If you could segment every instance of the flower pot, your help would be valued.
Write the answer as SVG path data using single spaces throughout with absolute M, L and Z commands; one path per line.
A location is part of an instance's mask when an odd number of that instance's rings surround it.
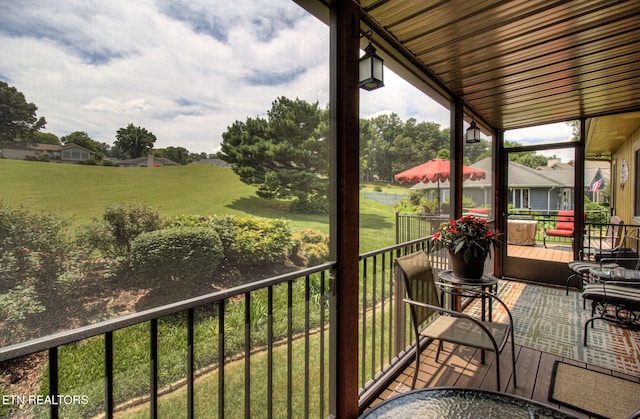
M 455 253 L 449 250 L 449 254 L 453 273 L 456 277 L 473 280 L 474 279 L 481 279 L 483 274 L 486 254 L 476 258 L 471 258 L 468 263 L 464 261 L 463 252 Z

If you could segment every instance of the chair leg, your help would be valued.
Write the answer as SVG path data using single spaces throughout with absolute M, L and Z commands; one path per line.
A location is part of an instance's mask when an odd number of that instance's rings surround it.
M 570 281 L 579 274 L 575 273 L 574 273 L 567 278 L 566 283 L 566 294 L 568 297 L 569 293 Z
M 415 369 L 411 387 L 412 391 L 415 387 L 417 381 L 417 377 L 419 372 L 420 364 L 420 351 L 419 338 L 416 347 L 416 352 Z
M 585 323 L 584 328 L 584 334 L 583 345 L 586 346 L 587 346 L 587 336 L 589 323 L 591 323 L 591 327 L 593 328 L 593 323 L 596 318 L 591 318 Z
M 496 365 L 496 371 L 497 387 L 497 391 L 500 392 L 501 391 L 500 380 L 500 365 L 499 352 L 497 352 L 495 353 L 496 357 L 495 361 Z
M 443 348 L 443 344 L 442 340 L 439 340 L 438 342 L 438 346 L 436 354 L 436 362 L 439 362 L 439 357 L 440 353 Z
M 513 329 L 512 331 L 511 345 L 512 349 L 511 351 L 512 353 L 512 360 L 513 376 L 513 380 L 514 388 L 517 388 L 516 371 L 516 362 L 515 347 Z

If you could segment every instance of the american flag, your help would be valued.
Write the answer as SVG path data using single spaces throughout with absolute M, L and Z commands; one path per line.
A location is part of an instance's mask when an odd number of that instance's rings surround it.
M 600 178 L 592 184 L 589 190 L 590 192 L 594 192 L 596 191 L 603 186 L 604 182 L 605 181 L 601 178 Z

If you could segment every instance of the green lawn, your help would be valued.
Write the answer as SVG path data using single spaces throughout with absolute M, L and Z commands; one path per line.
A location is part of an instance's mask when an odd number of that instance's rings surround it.
M 288 219 L 294 232 L 309 227 L 329 233 L 328 215 L 291 214 L 286 210 L 287 206 L 284 201 L 260 199 L 255 193 L 255 188 L 245 184 L 229 169 L 207 165 L 192 165 L 172 167 L 140 168 L 127 168 L 46 163 L 0 159 L 0 199 L 13 206 L 24 205 L 33 211 L 51 211 L 73 220 L 74 225 L 85 224 L 94 218 L 100 218 L 107 205 L 125 202 L 146 204 L 158 209 L 164 218 L 179 214 L 256 216 Z M 395 237 L 394 213 L 391 207 L 377 202 L 360 198 L 361 251 L 373 250 L 393 244 Z
M 73 220 L 74 225 L 86 224 L 93 218 L 100 218 L 107 205 L 125 202 L 143 203 L 158 209 L 163 217 L 181 214 L 254 216 L 287 219 L 293 232 L 311 227 L 329 233 L 328 216 L 293 214 L 288 213 L 286 202 L 261 199 L 255 193 L 255 188 L 246 185 L 229 169 L 206 165 L 148 168 L 126 168 L 59 164 L 19 161 L 0 159 L 0 199 L 11 206 L 24 205 L 34 212 L 51 211 Z M 395 217 L 392 207 L 362 197 L 362 192 L 373 187 L 362 188 L 360 202 L 360 253 L 395 244 Z M 60 354 L 64 358 L 61 381 L 71 380 L 79 384 L 78 374 L 90 376 L 84 391 L 88 394 L 102 386 L 90 383 L 93 376 L 99 385 L 102 364 L 99 359 L 90 360 L 83 357 L 100 355 L 101 338 L 95 338 L 81 345 L 68 345 Z M 144 338 L 129 336 L 130 332 L 146 334 L 144 324 L 115 333 L 116 337 L 122 339 L 127 350 L 115 352 L 127 359 L 126 365 L 136 364 L 131 342 L 144 342 Z M 181 365 L 182 355 L 173 353 L 174 339 L 164 339 L 166 352 L 165 361 L 172 365 Z M 141 384 L 129 382 L 149 374 L 121 372 L 122 382 L 133 384 L 128 388 L 140 388 Z M 228 379 L 242 378 L 243 374 L 233 372 L 237 367 L 230 367 Z M 385 192 L 399 192 L 405 188 L 390 188 L 384 185 Z M 118 390 L 119 397 L 127 398 L 137 396 Z M 228 407 L 235 408 L 238 400 L 229 400 Z M 253 407 L 263 411 L 264 405 L 257 402 Z M 203 408 L 213 408 L 208 402 L 201 401 Z M 184 327 L 178 326 L 174 332 L 182 333 Z M 173 396 L 164 399 L 171 406 Z M 94 350 L 85 350 L 92 345 L 98 345 Z M 210 381 L 203 378 L 205 389 Z M 71 371 L 77 367 L 85 371 Z M 97 392 L 92 398 L 101 398 Z M 300 408 L 296 400 L 296 412 Z M 282 379 L 278 377 L 276 382 L 281 383 Z M 181 374 L 170 374 L 172 378 Z M 171 413 L 176 407 L 169 407 Z M 278 403 L 278 412 L 282 406 Z

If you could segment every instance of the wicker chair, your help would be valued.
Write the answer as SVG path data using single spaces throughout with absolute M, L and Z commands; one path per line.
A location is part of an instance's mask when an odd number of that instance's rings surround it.
M 474 297 L 489 298 L 499 303 L 507 313 L 509 321 L 505 323 L 483 321 L 463 313 L 443 308 L 441 301 L 441 295 L 444 290 L 455 288 L 450 284 L 442 284 L 435 281 L 428 257 L 422 250 L 396 259 L 396 264 L 399 268 L 403 277 L 407 298 L 402 301 L 409 304 L 412 323 L 417 338 L 416 347 L 416 366 L 412 384 L 412 390 L 415 386 L 420 366 L 420 336 L 429 339 L 439 340 L 436 356 L 437 363 L 443 341 L 495 352 L 496 356 L 496 369 L 497 389 L 500 390 L 500 355 L 510 337 L 511 343 L 514 387 L 516 383 L 515 352 L 513 329 L 513 319 L 507 306 L 494 295 L 483 291 L 473 290 Z

